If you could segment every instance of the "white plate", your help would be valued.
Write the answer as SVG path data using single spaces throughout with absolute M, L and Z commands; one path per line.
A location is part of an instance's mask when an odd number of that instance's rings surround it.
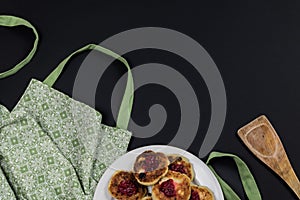
M 195 178 L 194 183 L 201 185 L 206 186 L 211 189 L 214 194 L 216 200 L 224 200 L 223 194 L 220 186 L 215 176 L 206 165 L 205 163 L 195 156 L 188 152 L 178 148 L 170 146 L 162 145 L 154 145 L 150 146 L 147 146 L 136 149 L 129 152 L 124 155 L 115 161 L 105 172 L 99 182 L 97 186 L 96 191 L 94 195 L 94 200 L 114 200 L 108 192 L 108 185 L 110 180 L 112 176 L 116 170 L 120 170 L 131 171 L 136 158 L 138 155 L 147 150 L 151 150 L 157 152 L 162 152 L 166 154 L 179 154 L 189 159 L 193 166 L 195 173 Z

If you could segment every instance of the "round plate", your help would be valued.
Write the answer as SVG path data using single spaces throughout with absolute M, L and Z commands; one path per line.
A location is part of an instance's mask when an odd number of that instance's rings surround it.
M 147 150 L 151 150 L 157 152 L 162 152 L 166 154 L 178 154 L 183 156 L 189 159 L 193 166 L 195 173 L 195 178 L 194 182 L 198 185 L 206 186 L 211 189 L 214 194 L 216 200 L 224 200 L 223 194 L 220 186 L 216 178 L 204 162 L 192 154 L 184 150 L 175 147 L 163 145 L 150 145 L 152 146 L 147 146 L 136 149 L 129 152 L 124 155 L 115 161 L 105 172 L 99 182 L 97 186 L 96 191 L 94 195 L 94 200 L 115 200 L 111 196 L 108 191 L 108 185 L 110 180 L 112 176 L 116 170 L 121 170 L 130 171 L 133 169 L 133 165 L 137 156 Z

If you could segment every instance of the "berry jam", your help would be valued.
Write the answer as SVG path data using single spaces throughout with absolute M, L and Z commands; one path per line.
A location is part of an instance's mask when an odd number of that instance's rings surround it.
M 172 197 L 176 196 L 174 181 L 171 179 L 168 180 L 164 182 L 159 186 L 159 190 L 164 193 L 164 195 L 168 197 Z
M 200 200 L 200 199 L 199 195 L 196 191 L 192 190 L 190 200 Z
M 137 193 L 138 191 L 138 189 L 136 185 L 131 181 L 128 180 L 124 180 L 120 182 L 118 186 L 118 192 L 129 197 Z
M 159 162 L 156 156 L 154 155 L 147 155 L 146 154 L 145 159 L 143 162 L 143 166 L 142 168 L 147 172 L 153 171 L 157 169 L 159 165 Z
M 170 166 L 169 164 L 169 169 L 172 171 L 180 172 L 181 173 L 186 174 L 186 172 L 183 165 L 177 164 L 171 164 Z

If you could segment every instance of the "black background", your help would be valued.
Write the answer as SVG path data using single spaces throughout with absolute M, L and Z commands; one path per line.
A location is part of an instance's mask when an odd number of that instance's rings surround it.
M 11 110 L 24 91 L 32 76 L 42 81 L 62 59 L 76 49 L 90 42 L 98 43 L 115 34 L 133 28 L 150 26 L 170 28 L 188 35 L 201 44 L 209 53 L 217 65 L 223 78 L 226 87 L 228 108 L 226 120 L 222 135 L 214 150 L 235 153 L 245 160 L 253 172 L 262 193 L 263 199 L 296 199 L 291 190 L 273 173 L 249 152 L 236 135 L 237 129 L 261 114 L 267 114 L 280 136 L 297 174 L 300 174 L 299 144 L 300 94 L 299 88 L 300 82 L 300 1 L 215 1 L 205 2 L 195 1 L 191 2 L 174 0 L 156 1 L 92 1 L 88 0 L 80 1 L 21 1 L 11 0 L 1 2 L 0 13 L 20 16 L 32 22 L 37 28 L 41 38 L 37 53 L 30 64 L 13 77 L 1 80 L 0 89 L 0 103 L 4 105 Z M 159 103 L 165 106 L 168 113 L 168 121 L 158 137 L 146 139 L 133 139 L 130 145 L 130 149 L 149 144 L 165 144 L 172 139 L 172 133 L 177 130 L 180 118 L 179 105 L 171 91 L 166 88 L 156 85 L 149 85 L 137 90 L 133 115 L 133 119 L 141 125 L 149 123 L 147 116 L 148 107 L 155 103 Z M 133 67 L 143 63 L 156 62 L 166 64 L 175 68 L 187 77 L 193 86 L 198 96 L 202 97 L 199 102 L 203 118 L 199 129 L 197 138 L 189 150 L 197 154 L 209 122 L 210 110 L 210 102 L 205 84 L 201 78 L 193 76 L 192 66 L 172 54 L 156 50 L 142 50 L 129 53 L 125 55 Z M 19 27 L 14 29 L 0 28 L 0 49 L 1 71 L 7 69 L 15 64 L 24 57 L 31 47 L 34 38 L 30 30 Z M 106 78 L 101 79 L 96 97 L 97 103 L 97 109 L 103 113 L 105 124 L 114 125 L 113 119 L 109 107 L 111 91 L 116 81 L 124 71 L 108 70 Z M 86 54 L 82 54 L 72 61 L 60 80 L 56 83 L 55 88 L 71 96 L 73 83 L 79 66 Z M 215 163 L 218 170 L 240 195 L 245 199 L 233 162 L 225 159 L 224 162 Z

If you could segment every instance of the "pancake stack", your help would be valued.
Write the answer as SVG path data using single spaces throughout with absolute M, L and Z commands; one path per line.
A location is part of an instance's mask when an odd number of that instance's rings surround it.
M 112 197 L 118 200 L 193 200 L 214 200 L 214 196 L 210 189 L 206 187 L 194 185 L 193 182 L 195 175 L 192 165 L 187 158 L 180 155 L 173 154 L 171 155 L 166 155 L 160 152 L 146 151 L 137 156 L 134 164 L 132 172 L 118 171 L 113 175 L 108 186 L 108 190 Z

